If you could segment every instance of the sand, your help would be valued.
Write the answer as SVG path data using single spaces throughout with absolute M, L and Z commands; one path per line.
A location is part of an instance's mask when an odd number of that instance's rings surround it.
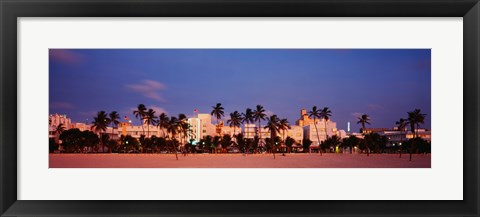
M 283 154 L 276 154 L 276 159 L 274 159 L 272 154 L 251 154 L 245 156 L 241 154 L 189 154 L 186 156 L 179 154 L 177 161 L 174 154 L 109 154 L 50 154 L 49 159 L 49 167 L 52 168 L 431 168 L 431 155 L 413 155 L 412 161 L 409 161 L 409 154 L 404 154 L 400 159 L 398 154 L 371 154 L 369 157 L 364 154 L 323 154 L 321 157 L 318 153 L 312 154 L 306 154 L 302 153 L 281 155 Z

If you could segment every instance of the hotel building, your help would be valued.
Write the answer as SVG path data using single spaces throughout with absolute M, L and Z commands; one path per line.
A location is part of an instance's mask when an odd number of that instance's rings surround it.
M 197 114 L 197 117 L 191 118 L 188 119 L 188 122 L 191 127 L 192 131 L 192 133 L 189 138 L 190 139 L 194 139 L 197 143 L 201 139 L 208 135 L 212 136 L 212 137 L 216 135 L 216 129 L 215 125 L 211 123 L 211 115 L 209 114 Z

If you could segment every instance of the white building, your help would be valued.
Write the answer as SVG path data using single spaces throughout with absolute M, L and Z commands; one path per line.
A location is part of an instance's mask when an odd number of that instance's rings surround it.
M 242 133 L 242 129 L 239 127 L 232 127 L 228 126 L 224 126 L 221 128 L 221 132 L 222 136 L 225 135 L 231 135 L 229 136 L 234 137 L 234 135 L 238 135 L 238 134 Z
M 257 134 L 257 132 L 258 126 L 255 124 L 245 124 L 244 127 L 244 138 L 248 138 L 253 139 Z M 257 135 L 260 136 L 263 140 L 263 138 L 270 138 L 270 132 L 269 130 L 264 128 L 265 127 L 260 125 L 260 131 L 261 135 Z
M 58 140 L 58 133 L 55 132 L 60 124 L 62 124 L 64 130 L 67 130 L 73 128 L 71 121 L 72 120 L 65 115 L 55 114 L 50 114 L 49 117 L 49 138 L 53 138 L 57 140 Z
M 400 142 L 405 142 L 414 137 L 413 133 L 411 131 L 407 130 L 403 131 L 394 130 L 391 130 L 387 131 L 383 131 L 378 134 L 383 135 L 387 137 L 389 141 L 389 145 L 398 144 L 402 143 Z M 431 131 L 430 131 L 426 129 L 418 129 L 416 130 L 415 130 L 418 137 L 425 140 L 429 142 L 431 141 Z
M 211 115 L 209 114 L 198 114 L 197 117 L 191 118 L 188 119 L 188 122 L 191 127 L 192 133 L 189 139 L 193 139 L 197 142 L 208 135 L 212 136 L 212 137 L 216 135 L 216 129 L 215 125 L 211 123 Z
M 330 138 L 331 137 L 335 135 L 340 136 L 337 128 L 336 127 L 336 122 L 330 121 L 330 120 L 326 122 L 326 129 L 325 126 L 325 120 L 321 119 L 322 120 L 316 120 L 315 124 L 310 124 L 303 127 L 304 133 L 304 139 L 308 139 L 312 141 L 312 146 L 319 146 L 319 144 L 327 139 L 327 134 Z M 317 129 L 318 131 L 318 137 L 317 134 Z
M 285 138 L 283 138 L 281 139 L 286 139 L 287 136 L 293 138 L 297 143 L 302 144 L 303 139 L 304 135 L 303 137 L 304 132 L 302 127 L 300 126 L 295 125 L 291 125 L 290 128 L 285 134 Z M 282 136 L 282 132 L 280 132 L 281 137 Z

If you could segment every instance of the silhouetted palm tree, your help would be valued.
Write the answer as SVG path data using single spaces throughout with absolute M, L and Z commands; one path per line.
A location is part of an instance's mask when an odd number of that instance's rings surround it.
M 256 134 L 259 138 L 259 141 L 261 141 L 261 129 L 260 122 L 261 120 L 265 120 L 266 116 L 264 107 L 260 105 L 258 105 L 257 104 L 256 109 L 253 113 L 254 120 L 258 122 L 258 131 L 257 129 Z
M 167 128 L 169 121 L 170 121 L 168 116 L 164 113 L 161 113 L 159 116 L 157 123 L 157 126 L 161 129 L 163 133 L 163 137 L 165 138 L 166 136 L 165 129 Z
M 118 113 L 115 111 L 111 111 L 113 112 L 109 113 L 109 118 L 110 122 L 112 125 L 112 138 L 113 140 L 113 135 L 114 127 L 117 127 L 120 122 L 119 123 L 119 118 L 120 118 Z
M 328 133 L 327 126 L 327 121 L 329 121 L 331 114 L 331 112 L 328 107 L 325 107 L 320 111 L 319 116 L 320 118 L 324 119 L 325 125 L 326 140 L 327 138 L 328 140 L 328 135 L 327 131 Z
M 54 132 L 54 133 L 59 135 L 63 132 L 65 131 L 65 127 L 63 123 L 60 123 L 56 128 Z
M 212 106 L 213 110 L 211 111 L 211 115 L 216 117 L 217 121 L 217 132 L 220 136 L 221 131 L 219 121 L 224 115 L 224 109 L 221 105 L 221 103 L 217 103 L 216 106 Z
M 134 114 L 136 118 L 140 119 L 142 128 L 143 134 L 145 134 L 144 129 L 144 119 L 147 109 L 144 104 L 139 104 L 136 111 L 135 109 L 133 112 L 133 114 Z
M 408 123 L 408 121 L 402 118 L 400 118 L 400 120 L 396 122 L 396 124 L 398 128 L 399 132 L 400 130 L 400 135 L 401 143 L 403 143 L 403 132 Z M 399 156 L 401 159 L 402 153 L 402 146 L 400 145 L 399 149 L 401 150 L 399 150 L 400 154 Z
M 408 112 L 408 123 L 410 124 L 411 130 L 413 134 L 412 144 L 410 148 L 410 160 L 409 158 L 410 162 L 412 158 L 412 153 L 414 145 L 414 141 L 417 136 L 418 136 L 416 131 L 418 130 L 420 124 L 424 124 L 424 119 L 425 121 L 426 114 L 422 114 L 420 109 L 415 109 L 414 111 Z
M 322 152 L 320 146 L 320 140 L 318 130 L 316 123 L 316 119 L 321 117 L 320 114 L 320 110 L 318 110 L 316 106 L 313 106 L 311 111 L 308 112 L 309 117 L 311 118 L 313 117 L 314 124 L 316 131 L 318 142 L 320 155 L 322 155 Z
M 251 123 L 254 123 L 254 113 L 251 108 L 247 108 L 245 113 L 242 113 L 242 123 L 246 126 L 247 125 Z M 246 155 L 249 151 L 249 148 L 251 148 L 247 145 L 251 143 L 244 143 L 246 144 L 245 153 Z M 248 128 L 244 127 L 245 132 L 246 130 Z
M 354 147 L 358 145 L 360 141 L 356 136 L 352 135 L 351 134 L 348 138 L 344 138 L 342 142 L 344 147 L 349 147 L 350 149 L 350 154 L 354 153 L 353 152 Z
M 235 137 L 236 133 L 236 127 L 240 127 L 241 125 L 242 120 L 241 115 L 238 111 L 234 111 L 233 113 L 230 113 L 230 118 L 227 122 L 228 125 L 229 123 L 229 126 L 234 128 L 234 132 L 233 137 Z
M 175 117 L 171 117 L 168 123 L 167 128 L 167 132 L 173 136 L 170 139 L 171 144 L 173 148 L 173 150 L 175 154 L 176 159 L 178 160 L 178 157 L 176 148 L 174 142 L 177 132 L 178 134 L 179 128 L 179 120 Z
M 282 139 L 285 143 L 285 130 L 291 129 L 291 128 L 287 119 L 281 119 L 279 122 L 279 130 L 283 131 L 282 132 Z
M 269 117 L 266 117 L 267 123 L 267 124 L 264 128 L 269 130 L 270 132 L 270 140 L 272 148 L 272 152 L 275 160 L 275 152 L 276 146 L 275 148 L 275 143 L 274 139 L 279 131 L 279 121 L 280 121 L 277 115 L 273 115 Z
M 96 117 L 94 117 L 94 121 L 91 123 L 93 124 L 91 128 L 95 130 L 94 131 L 99 133 L 99 136 L 100 142 L 102 146 L 102 152 L 104 149 L 104 144 L 102 143 L 101 136 L 103 131 L 104 133 L 106 129 L 108 124 L 110 121 L 108 117 L 107 118 L 107 113 L 104 111 L 99 111 Z
M 291 129 L 291 128 L 287 119 L 280 119 L 278 125 L 279 131 L 282 131 L 282 140 L 286 147 L 287 147 L 286 145 L 285 130 Z M 283 155 L 285 155 L 284 152 Z
M 156 123 L 156 118 L 155 114 L 156 112 L 152 109 L 147 109 L 149 110 L 145 112 L 144 117 L 144 123 L 147 124 L 147 138 L 151 137 L 150 136 L 149 131 L 149 126 L 151 125 L 155 125 Z
M 184 144 L 184 140 L 185 140 L 187 135 L 187 131 L 189 127 L 189 126 L 186 120 L 187 120 L 187 118 L 185 114 L 181 113 L 178 116 L 178 125 L 179 131 L 178 131 L 181 135 L 181 142 L 183 146 Z
M 357 124 L 359 124 L 359 122 L 362 126 L 362 133 L 364 136 L 365 138 L 365 124 L 370 124 L 370 119 L 368 115 L 367 114 L 363 114 L 362 116 L 358 118 Z M 365 140 L 366 147 L 367 151 L 367 156 L 369 156 L 369 152 L 368 141 Z

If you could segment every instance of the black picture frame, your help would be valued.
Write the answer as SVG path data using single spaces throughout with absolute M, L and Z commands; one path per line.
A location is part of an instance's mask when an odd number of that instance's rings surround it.
M 242 0 L 145 0 L 141 1 L 129 0 L 110 1 L 74 0 L 0 0 L 1 27 L 0 90 L 0 157 L 0 192 L 1 196 L 0 209 L 2 216 L 145 216 L 289 216 L 470 216 L 478 216 L 479 172 L 478 126 L 479 122 L 479 69 L 480 9 L 479 0 L 404 0 Z M 172 17 L 463 17 L 463 48 L 464 120 L 463 133 L 464 139 L 463 190 L 464 200 L 458 201 L 31 201 L 17 200 L 17 81 L 17 18 L 22 17 L 164 17 Z M 421 180 L 411 180 L 422 185 Z

